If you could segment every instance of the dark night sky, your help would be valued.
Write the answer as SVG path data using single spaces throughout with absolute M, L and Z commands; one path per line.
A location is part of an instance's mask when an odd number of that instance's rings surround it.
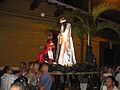
M 71 5 L 71 6 L 79 8 L 83 10 L 88 11 L 88 0 L 56 0 L 70 5 Z M 104 18 L 106 19 L 114 21 L 120 24 L 120 11 L 110 10 L 108 11 L 107 11 L 100 16 Z M 93 0 L 92 0 L 92 4 L 91 2 L 92 6 L 94 6 L 94 4 L 98 4 L 102 1 L 100 0 L 98 0 L 93 2 Z M 117 0 L 118 3 L 120 3 L 120 0 Z M 120 7 L 120 4 L 119 5 Z

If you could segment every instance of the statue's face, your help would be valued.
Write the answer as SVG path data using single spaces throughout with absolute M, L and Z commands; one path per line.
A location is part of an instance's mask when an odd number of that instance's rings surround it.
M 65 27 L 66 23 L 67 22 L 62 22 L 64 23 L 60 23 L 60 25 L 64 25 Z

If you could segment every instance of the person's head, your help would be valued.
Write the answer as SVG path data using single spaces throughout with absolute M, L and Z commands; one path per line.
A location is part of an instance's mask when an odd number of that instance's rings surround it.
M 21 62 L 20 64 L 19 71 L 22 72 L 27 66 L 25 62 Z
M 53 37 L 53 33 L 51 32 L 49 32 L 48 39 L 51 39 L 52 41 Z
M 43 64 L 41 68 L 42 72 L 48 72 L 48 65 L 47 64 Z
M 105 80 L 105 81 L 107 88 L 113 88 L 116 83 L 116 81 L 114 77 L 112 76 L 107 76 Z
M 20 67 L 26 67 L 26 63 L 25 62 L 21 62 L 20 65 Z
M 110 68 L 109 66 L 108 71 L 110 74 L 113 70 L 113 68 L 111 67 Z
M 106 66 L 104 66 L 103 71 L 105 73 L 109 72 L 108 71 L 108 67 Z
M 12 84 L 10 88 L 10 90 L 25 90 L 23 84 L 19 82 L 16 82 Z
M 3 75 L 4 73 L 13 74 L 13 69 L 9 66 L 5 66 L 3 69 Z
M 23 76 L 19 76 L 14 82 L 15 83 L 19 82 L 20 83 L 26 88 L 28 87 L 28 78 Z
M 41 66 L 40 62 L 35 62 L 34 67 L 35 72 L 38 72 L 40 70 Z
M 68 21 L 64 18 L 60 18 L 60 25 L 65 25 L 67 22 Z
M 67 20 L 64 18 L 60 18 L 60 24 L 65 23 Z
M 35 62 L 29 62 L 28 69 L 29 67 L 29 70 L 33 69 L 34 67 Z

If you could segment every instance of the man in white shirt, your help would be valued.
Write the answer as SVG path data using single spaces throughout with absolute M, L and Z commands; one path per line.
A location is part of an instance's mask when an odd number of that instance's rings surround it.
M 15 80 L 17 79 L 17 76 L 14 75 L 13 72 L 12 68 L 9 66 L 5 66 L 3 70 L 4 73 L 1 77 L 1 89 L 0 90 L 9 90 L 9 89 L 11 85 L 14 81 Z

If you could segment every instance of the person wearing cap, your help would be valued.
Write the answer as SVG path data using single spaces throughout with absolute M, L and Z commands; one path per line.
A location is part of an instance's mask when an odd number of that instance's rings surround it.
M 61 18 L 60 21 L 61 27 L 60 32 L 58 36 L 57 53 L 56 51 L 56 60 L 58 60 L 58 64 L 62 65 L 63 66 L 69 66 L 70 64 L 70 66 L 77 63 L 76 62 L 74 51 L 74 49 L 73 42 L 71 34 L 71 24 L 67 22 L 67 20 L 63 18 Z

